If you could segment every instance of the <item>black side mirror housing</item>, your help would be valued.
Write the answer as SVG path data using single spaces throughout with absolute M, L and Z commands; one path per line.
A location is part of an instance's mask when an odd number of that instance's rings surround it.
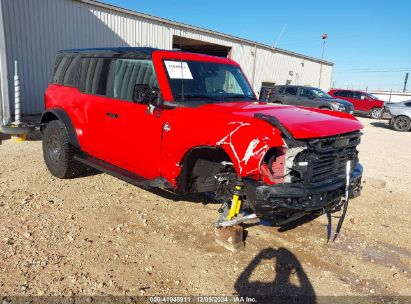
M 155 107 L 159 106 L 163 104 L 163 98 L 162 98 L 160 89 L 155 87 L 151 88 L 150 87 L 149 85 L 145 84 L 137 84 L 134 86 L 133 97 L 133 101 L 136 103 L 142 104 L 151 105 Z

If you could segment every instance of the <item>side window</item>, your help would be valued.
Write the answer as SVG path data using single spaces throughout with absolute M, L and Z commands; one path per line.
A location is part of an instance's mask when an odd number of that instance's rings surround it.
M 333 95 L 337 96 L 346 97 L 345 91 L 335 91 Z
M 344 95 L 340 95 L 348 98 L 354 98 L 354 93 L 351 91 L 344 91 Z
M 367 100 L 367 95 L 363 93 L 360 93 L 360 99 L 363 100 Z
M 107 82 L 110 66 L 111 60 L 102 58 L 83 58 L 81 64 L 81 68 L 79 88 L 80 91 L 89 94 L 102 95 L 106 95 Z
M 287 87 L 285 90 L 285 94 L 292 95 L 296 95 L 297 93 L 297 88 L 295 87 Z
M 73 87 L 78 87 L 78 80 L 80 64 L 81 59 L 80 55 L 71 55 L 59 54 L 56 58 L 53 78 L 52 82 L 56 84 Z
M 411 107 L 411 101 L 408 102 L 407 103 L 406 101 L 405 106 L 410 107 Z
M 352 92 L 353 94 L 352 98 L 357 99 L 363 99 L 361 97 L 361 93 L 357 92 Z
M 112 61 L 107 89 L 107 96 L 117 99 L 133 101 L 133 93 L 135 85 L 138 84 L 148 85 L 150 88 L 158 86 L 157 80 L 152 61 L 151 60 L 129 59 L 116 59 Z
M 275 91 L 275 93 L 279 93 L 283 94 L 285 89 L 285 87 L 281 86 L 283 87 L 277 87 Z
M 311 90 L 304 88 L 300 88 L 300 92 L 299 90 L 300 93 L 299 93 L 301 97 L 309 98 L 313 96 L 312 92 L 311 91 Z

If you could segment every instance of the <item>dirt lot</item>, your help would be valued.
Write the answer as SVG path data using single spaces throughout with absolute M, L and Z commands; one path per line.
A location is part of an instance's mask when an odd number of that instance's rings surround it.
M 360 148 L 360 159 L 365 168 L 365 177 L 382 178 L 388 183 L 385 189 L 378 189 L 365 182 L 362 196 L 352 201 L 340 239 L 335 243 L 326 243 L 326 220 L 324 216 L 290 230 L 280 231 L 276 228 L 258 225 L 249 227 L 245 250 L 235 255 L 214 243 L 212 223 L 216 218 L 218 205 L 195 199 L 187 200 L 162 191 L 148 191 L 132 186 L 105 174 L 96 174 L 70 180 L 59 180 L 49 175 L 42 158 L 41 141 L 35 139 L 17 144 L 3 138 L 0 151 L 0 295 L 235 295 L 290 295 L 411 295 L 411 182 L 411 133 L 399 133 L 385 127 L 386 123 L 360 118 L 365 126 L 363 139 Z M 338 219 L 334 217 L 334 228 Z

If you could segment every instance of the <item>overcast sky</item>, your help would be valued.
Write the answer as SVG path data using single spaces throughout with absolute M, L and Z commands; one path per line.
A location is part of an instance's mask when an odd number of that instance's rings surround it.
M 352 0 L 338 1 L 321 0 L 315 1 L 295 0 L 291 2 L 282 0 L 243 1 L 235 0 L 218 1 L 214 0 L 203 1 L 183 0 L 176 1 L 164 0 L 102 0 L 104 2 L 156 16 L 218 31 L 271 45 L 278 41 L 277 47 L 315 57 L 320 58 L 322 46 L 321 34 L 327 33 L 329 37 L 326 42 L 324 59 L 334 63 L 334 76 L 335 86 L 366 89 L 402 90 L 405 74 L 411 70 L 411 0 L 393 0 L 389 1 L 375 0 L 356 1 Z M 407 89 L 411 91 L 411 83 Z

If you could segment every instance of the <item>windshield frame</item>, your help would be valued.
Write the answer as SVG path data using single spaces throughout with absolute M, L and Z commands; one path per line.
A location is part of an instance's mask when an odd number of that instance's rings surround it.
M 174 99 L 174 96 L 171 90 L 171 85 L 168 73 L 165 66 L 164 61 L 196 61 L 208 63 L 226 64 L 238 68 L 244 78 L 246 84 L 252 94 L 251 96 L 256 100 L 237 98 L 230 98 L 229 100 L 217 101 L 212 101 L 205 98 L 201 100 L 193 102 L 193 106 L 200 104 L 198 103 L 235 102 L 255 102 L 257 99 L 255 92 L 250 82 L 241 68 L 239 64 L 232 60 L 224 57 L 219 57 L 193 53 L 189 53 L 177 51 L 170 51 L 158 50 L 153 52 L 152 57 L 160 89 L 164 100 L 168 103 L 173 103 L 176 105 L 182 105 L 183 103 Z M 184 102 L 185 107 L 190 103 Z
M 180 104 L 185 104 L 190 103 L 197 104 L 202 103 L 206 104 L 213 103 L 242 102 L 253 102 L 257 101 L 257 98 L 250 83 L 242 70 L 240 66 L 231 64 L 223 63 L 219 63 L 207 61 L 193 60 L 170 60 L 166 58 L 162 60 L 163 62 L 163 66 L 166 72 L 167 78 L 173 98 L 173 102 Z M 225 93 L 225 94 L 201 92 L 184 92 L 184 89 L 182 91 L 182 93 L 173 92 L 173 89 L 171 85 L 171 81 L 176 80 L 181 80 L 182 86 L 184 88 L 183 82 L 186 79 L 180 78 L 172 79 L 166 67 L 166 61 L 175 61 L 176 63 L 185 62 L 192 62 L 208 64 L 214 64 L 218 65 L 225 66 L 236 69 L 241 75 L 243 81 L 247 88 L 252 94 L 250 95 L 235 93 Z M 241 86 L 238 82 L 236 83 Z M 232 75 L 235 77 L 233 73 Z

